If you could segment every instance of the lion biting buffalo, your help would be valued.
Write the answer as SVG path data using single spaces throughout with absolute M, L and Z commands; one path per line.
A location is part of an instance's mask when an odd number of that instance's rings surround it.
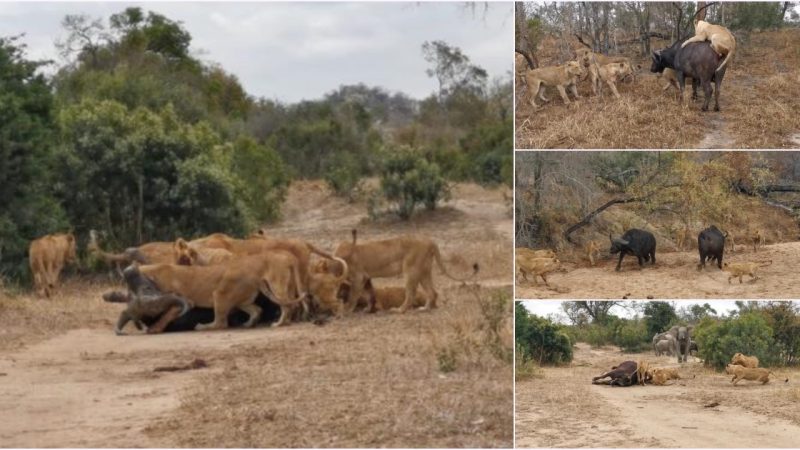
M 303 240 L 275 238 L 262 229 L 242 240 L 220 233 L 193 240 L 178 239 L 169 243 L 160 242 L 133 247 L 119 254 L 104 252 L 98 245 L 96 232 L 92 231 L 88 249 L 100 259 L 111 264 L 128 264 L 123 273 L 128 291 L 111 291 L 103 295 L 104 301 L 127 304 L 114 327 L 117 334 L 124 334 L 123 328 L 129 322 L 148 333 L 171 331 L 224 329 L 231 326 L 251 327 L 264 322 L 277 326 L 288 324 L 301 313 L 306 318 L 314 314 L 327 313 L 340 317 L 353 312 L 358 304 L 366 302 L 368 312 L 374 312 L 376 300 L 382 310 L 405 311 L 417 307 L 422 310 L 435 308 L 438 295 L 433 284 L 433 265 L 437 265 L 445 276 L 461 282 L 467 280 L 451 276 L 444 267 L 438 245 L 430 239 L 418 236 L 404 236 L 368 242 L 356 242 L 356 230 L 352 230 L 352 242 L 342 242 L 333 253 L 326 252 Z M 372 278 L 404 277 L 404 288 L 373 288 Z M 312 255 L 320 258 L 312 266 Z M 476 262 L 472 276 L 479 270 Z

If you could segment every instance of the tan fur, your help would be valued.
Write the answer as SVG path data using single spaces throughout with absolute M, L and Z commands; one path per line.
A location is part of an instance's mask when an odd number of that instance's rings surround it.
M 758 252 L 758 248 L 765 245 L 765 240 L 763 235 L 760 230 L 756 230 L 748 233 L 748 240 L 752 243 L 754 248 L 754 252 Z
M 729 364 L 726 367 L 726 373 L 733 375 L 731 382 L 734 386 L 741 380 L 756 381 L 765 384 L 769 382 L 769 376 L 772 372 L 764 368 L 750 368 L 739 365 Z
M 585 73 L 577 61 L 570 61 L 563 65 L 547 67 L 529 70 L 525 74 L 525 78 L 528 89 L 528 102 L 535 108 L 539 108 L 535 101 L 536 95 L 545 102 L 550 101 L 544 95 L 543 85 L 556 88 L 565 104 L 571 104 L 565 89 L 569 87 L 575 99 L 580 98 L 577 89 L 577 78 Z
M 545 277 L 549 273 L 560 269 L 561 265 L 560 261 L 556 258 L 545 258 L 531 257 L 527 255 L 518 253 L 515 258 L 516 261 L 517 271 L 521 273 L 526 281 L 528 281 L 527 274 L 533 274 L 533 281 L 535 285 L 538 285 L 537 276 L 542 278 L 547 286 L 550 287 Z
M 633 67 L 629 58 L 620 56 L 616 57 L 611 57 L 590 51 L 589 49 L 582 48 L 575 51 L 577 55 L 576 61 L 588 71 L 592 90 L 595 95 L 599 95 L 600 83 L 601 79 L 600 72 L 601 67 L 613 63 L 627 63 L 631 70 L 630 74 L 635 82 L 635 74 L 632 69 Z
M 530 257 L 537 258 L 555 258 L 556 254 L 553 250 L 549 249 L 532 249 L 524 247 L 516 247 L 516 254 L 523 254 Z
M 761 264 L 752 262 L 736 263 L 732 263 L 724 262 L 722 270 L 730 273 L 728 280 L 729 284 L 730 284 L 732 278 L 738 278 L 741 285 L 742 282 L 742 277 L 748 274 L 753 282 L 759 278 L 756 274 L 757 269 L 771 264 L 772 260 L 767 264 Z
M 594 240 L 590 240 L 585 246 L 586 255 L 590 262 L 591 266 L 595 266 L 595 254 L 599 259 L 600 254 L 600 250 L 598 244 Z
M 637 361 L 637 375 L 640 385 L 644 386 L 647 379 L 651 377 L 651 373 L 650 366 L 649 362 L 643 360 Z
M 234 257 L 233 253 L 223 248 L 194 248 L 182 238 L 178 238 L 173 244 L 174 264 L 193 265 L 211 265 L 224 263 Z
M 657 385 L 667 385 L 666 382 L 672 380 L 676 380 L 681 379 L 677 368 L 651 368 L 652 380 L 652 384 Z
M 356 243 L 356 231 L 353 230 L 353 242 L 341 242 L 333 254 L 345 260 L 349 266 L 350 271 L 348 279 L 351 287 L 348 299 L 348 308 L 351 313 L 355 309 L 358 299 L 362 297 L 369 279 L 376 278 L 403 276 L 405 281 L 405 302 L 396 311 L 403 313 L 414 305 L 417 288 L 421 286 L 428 296 L 427 302 L 422 309 L 435 308 L 438 295 L 434 287 L 432 270 L 434 262 L 445 276 L 456 281 L 466 281 L 454 277 L 448 273 L 442 262 L 438 245 L 429 238 L 409 235 L 363 243 Z M 477 274 L 478 266 L 476 262 L 471 278 Z
M 287 323 L 290 313 L 297 304 L 301 303 L 306 293 L 297 290 L 299 275 L 299 262 L 291 253 L 283 251 L 272 251 L 253 256 L 243 256 L 220 265 L 200 266 L 189 266 L 169 264 L 143 265 L 139 268 L 142 274 L 153 281 L 161 291 L 173 293 L 190 300 L 196 307 L 214 308 L 214 322 L 207 324 L 198 324 L 196 330 L 215 329 L 225 329 L 228 325 L 227 318 L 231 310 L 237 307 L 250 315 L 245 327 L 253 326 L 261 315 L 261 309 L 254 303 L 259 291 L 281 307 L 281 317 L 273 326 L 279 326 Z
M 108 253 L 102 250 L 97 242 L 96 231 L 90 230 L 90 240 L 87 246 L 87 250 L 97 258 L 108 264 L 121 265 L 127 266 L 135 261 L 144 264 L 168 264 L 174 261 L 173 242 L 153 242 L 144 244 L 137 247 L 130 247 L 120 254 Z
M 668 83 L 663 86 L 662 91 L 667 91 L 671 87 L 675 87 L 675 93 L 676 97 L 680 98 L 680 88 L 676 73 L 673 69 L 669 68 L 665 68 L 661 75 L 661 79 Z M 685 77 L 685 82 L 687 85 L 690 83 L 691 77 Z
M 76 243 L 73 233 L 55 234 L 47 235 L 32 241 L 29 247 L 29 266 L 33 276 L 35 292 L 41 297 L 50 297 L 58 285 L 60 273 L 66 264 L 76 263 Z
M 343 269 L 340 275 L 335 275 L 327 272 L 327 260 L 320 260 L 311 272 L 309 278 L 309 289 L 312 297 L 318 307 L 323 311 L 331 312 L 338 317 L 342 317 L 344 310 L 344 301 L 338 297 L 342 284 L 346 282 L 349 272 L 347 263 L 342 258 L 336 258 Z M 319 270 L 324 263 L 324 269 Z
M 688 242 L 690 234 L 690 230 L 685 227 L 684 228 L 680 228 L 675 231 L 675 237 L 676 245 L 679 250 L 683 250 Z
M 736 365 L 740 365 L 744 367 L 751 368 L 757 368 L 759 365 L 759 361 L 757 357 L 753 356 L 748 356 L 741 353 L 736 353 L 731 360 L 731 364 Z
M 724 61 L 716 68 L 717 72 L 727 65 L 735 53 L 736 47 L 736 42 L 734 37 L 728 29 L 719 25 L 714 25 L 704 21 L 700 20 L 695 25 L 695 36 L 687 40 L 682 44 L 682 48 L 693 42 L 702 42 L 706 40 L 710 41 L 712 49 L 721 56 L 725 56 Z
M 405 288 L 401 287 L 382 287 L 378 288 L 375 288 L 375 298 L 377 311 L 385 311 L 401 307 L 405 299 Z M 415 308 L 422 307 L 428 302 L 428 296 L 424 290 L 418 290 L 414 298 L 414 304 L 411 305 Z
M 630 64 L 626 62 L 622 62 L 620 63 L 612 63 L 604 65 L 599 65 L 598 72 L 599 79 L 605 82 L 609 87 L 616 98 L 621 98 L 616 87 L 616 82 L 620 81 L 627 76 L 633 73 Z M 598 90 L 602 96 L 602 89 L 601 86 Z

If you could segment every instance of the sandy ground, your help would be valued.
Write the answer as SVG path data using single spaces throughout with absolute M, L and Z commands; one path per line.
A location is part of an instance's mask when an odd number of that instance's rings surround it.
M 567 367 L 543 368 L 543 377 L 516 383 L 516 447 L 583 447 L 774 448 L 796 447 L 800 429 L 800 371 L 776 370 L 778 376 L 766 385 L 749 382 L 733 387 L 728 376 L 705 368 L 696 357 L 681 365 L 668 356 L 656 357 L 651 354 L 624 354 L 614 347 L 592 349 L 586 344 L 578 343 L 572 363 Z M 591 384 L 591 378 L 601 374 L 622 361 L 644 359 L 659 367 L 678 367 L 683 379 L 670 386 L 637 386 L 622 388 Z
M 409 446 L 414 447 L 508 447 L 512 445 L 513 376 L 510 362 L 492 354 L 510 351 L 512 345 L 511 306 L 511 216 L 503 192 L 470 185 L 457 185 L 451 203 L 402 225 L 389 221 L 367 224 L 364 204 L 350 204 L 331 196 L 320 182 L 300 182 L 292 186 L 282 222 L 269 230 L 274 234 L 301 237 L 329 250 L 356 225 L 363 240 L 409 232 L 425 234 L 438 241 L 451 272 L 464 273 L 475 259 L 482 266 L 476 285 L 461 286 L 436 276 L 441 298 L 440 308 L 430 312 L 360 314 L 318 325 L 305 322 L 285 327 L 116 337 L 111 329 L 120 308 L 101 302 L 99 294 L 117 284 L 70 281 L 59 296 L 47 303 L 25 294 L 0 298 L 0 444 L 13 447 L 283 447 Z M 486 307 L 494 302 L 504 303 L 498 341 L 488 344 Z M 154 369 L 184 365 L 201 358 L 208 367 L 163 373 Z M 453 370 L 443 372 L 440 360 L 444 352 L 455 361 Z
M 698 271 L 699 256 L 697 250 L 682 252 L 656 253 L 656 266 L 646 265 L 640 271 L 636 257 L 626 256 L 620 272 L 614 271 L 619 257 L 610 258 L 606 250 L 605 259 L 601 259 L 594 267 L 577 267 L 572 264 L 564 263 L 565 272 L 558 272 L 547 275 L 549 288 L 539 278 L 537 286 L 519 276 L 517 282 L 516 297 L 521 299 L 554 298 L 660 299 L 705 298 L 795 299 L 800 291 L 800 279 L 796 278 L 795 267 L 799 264 L 800 242 L 790 242 L 764 246 L 754 253 L 751 248 L 731 254 L 726 252 L 724 260 L 732 263 L 741 262 L 756 262 L 767 265 L 757 270 L 758 279 L 752 282 L 749 276 L 744 276 L 741 285 L 736 278 L 728 282 L 728 272 L 721 271 L 714 265 L 707 265 L 703 271 Z

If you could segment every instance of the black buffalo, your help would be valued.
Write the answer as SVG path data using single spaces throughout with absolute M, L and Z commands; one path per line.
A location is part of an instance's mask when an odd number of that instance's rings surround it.
M 615 271 L 620 271 L 621 263 L 625 255 L 632 255 L 637 257 L 640 267 L 643 267 L 645 261 L 650 261 L 652 265 L 656 263 L 655 255 L 656 243 L 655 236 L 651 233 L 647 231 L 638 229 L 630 229 L 623 234 L 621 238 L 615 238 L 609 235 L 611 242 L 610 254 L 620 253 L 618 264 Z
M 716 226 L 712 225 L 699 233 L 698 238 L 698 247 L 700 258 L 700 263 L 697 270 L 705 269 L 706 261 L 716 260 L 718 268 L 722 269 L 722 264 L 725 242 L 728 233 L 723 234 Z
M 680 87 L 679 101 L 682 102 L 685 85 L 685 78 L 690 76 L 693 80 L 693 84 L 699 82 L 705 92 L 705 99 L 702 110 L 707 112 L 712 93 L 711 81 L 715 82 L 714 93 L 715 105 L 714 110 L 719 111 L 719 97 L 721 85 L 727 66 L 717 71 L 722 59 L 711 47 L 708 41 L 690 43 L 685 48 L 681 48 L 682 43 L 687 39 L 681 39 L 668 48 L 655 51 L 652 59 L 651 72 L 662 73 L 666 67 L 675 70 Z
M 617 366 L 611 367 L 613 369 L 599 376 L 592 378 L 592 384 L 607 384 L 613 386 L 620 386 L 625 387 L 634 385 L 639 383 L 639 380 L 637 370 L 638 366 L 636 362 L 632 361 L 625 361 Z M 607 380 L 603 380 L 606 378 L 610 378 Z

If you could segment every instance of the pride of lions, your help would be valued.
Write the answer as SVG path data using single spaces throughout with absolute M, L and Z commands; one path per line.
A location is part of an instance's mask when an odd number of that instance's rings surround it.
M 173 242 L 151 242 L 114 254 L 100 249 L 96 231 L 90 232 L 87 250 L 97 258 L 120 269 L 127 285 L 127 291 L 111 291 L 102 295 L 105 301 L 126 304 L 114 330 L 124 335 L 123 327 L 129 322 L 150 333 L 162 332 L 173 321 L 194 308 L 213 309 L 213 322 L 196 324 L 196 330 L 227 328 L 229 314 L 238 309 L 249 316 L 243 326 L 250 327 L 260 320 L 263 308 L 255 302 L 261 294 L 280 308 L 280 316 L 274 326 L 286 324 L 297 311 L 326 313 L 340 317 L 362 305 L 369 312 L 388 310 L 404 313 L 410 308 L 429 309 L 436 308 L 438 295 L 433 283 L 434 262 L 444 275 L 461 283 L 477 274 L 479 268 L 476 262 L 469 278 L 455 278 L 445 269 L 438 245 L 430 238 L 408 235 L 366 242 L 357 242 L 357 231 L 352 229 L 352 240 L 340 243 L 331 254 L 303 240 L 272 237 L 262 228 L 244 239 L 237 239 L 220 232 L 189 241 L 179 237 Z M 37 239 L 30 244 L 30 264 L 38 295 L 49 298 L 57 287 L 59 275 L 65 264 L 76 262 L 76 244 L 74 234 L 55 234 Z M 371 279 L 404 276 L 404 288 L 374 288 Z M 312 254 L 318 258 L 312 265 Z
M 667 381 L 682 379 L 676 367 L 652 367 L 649 362 L 641 360 L 639 361 L 625 361 L 599 376 L 592 378 L 592 384 L 601 384 L 625 387 L 629 386 L 651 384 L 661 386 L 673 385 Z M 727 365 L 725 370 L 728 375 L 733 375 L 730 381 L 734 387 L 742 380 L 759 382 L 763 385 L 769 382 L 769 375 L 776 375 L 768 369 L 758 367 L 759 361 L 757 357 L 745 355 L 741 353 L 735 353 L 731 359 L 731 363 Z

